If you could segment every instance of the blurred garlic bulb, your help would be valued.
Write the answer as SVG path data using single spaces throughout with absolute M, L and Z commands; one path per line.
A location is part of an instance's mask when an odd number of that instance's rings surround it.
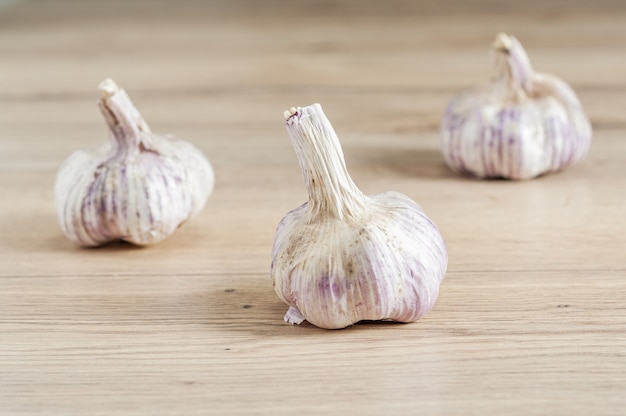
M 288 213 L 278 225 L 273 245 L 271 273 L 275 290 L 279 297 L 290 306 L 285 316 L 285 321 L 298 324 L 305 320 L 319 327 L 331 329 L 342 328 L 363 320 L 387 320 L 410 322 L 417 320 L 433 307 L 447 266 L 447 254 L 443 238 L 435 225 L 416 203 L 403 194 L 391 192 L 370 196 L 364 195 L 352 181 L 347 171 L 339 140 L 319 104 L 301 108 L 294 108 L 285 113 L 286 127 L 291 138 L 305 181 L 308 193 L 308 202 Z
M 110 131 L 110 142 L 96 150 L 73 152 L 59 169 L 55 185 L 55 202 L 59 224 L 63 232 L 69 239 L 82 246 L 98 246 L 114 240 L 122 240 L 141 245 L 154 244 L 169 236 L 182 224 L 201 210 L 212 191 L 214 182 L 213 170 L 207 159 L 196 147 L 175 137 L 154 135 L 130 100 L 127 94 L 110 79 L 106 79 L 98 86 L 101 93 L 99 105 Z
M 441 123 L 441 150 L 446 164 L 456 172 L 483 178 L 529 179 L 546 173 L 558 171 L 584 159 L 590 146 L 592 132 L 590 123 L 574 91 L 563 81 L 555 76 L 534 72 L 527 55 L 521 44 L 515 37 L 499 33 L 493 45 L 497 75 L 492 82 L 462 92 L 452 99 L 446 110 Z

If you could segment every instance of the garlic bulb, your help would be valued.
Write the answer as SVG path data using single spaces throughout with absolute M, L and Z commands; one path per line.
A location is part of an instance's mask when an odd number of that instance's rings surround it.
M 290 136 L 303 174 L 308 194 L 308 202 L 288 213 L 278 225 L 272 251 L 271 275 L 276 293 L 289 307 L 285 317 L 286 322 L 298 324 L 305 320 L 319 327 L 331 329 L 342 328 L 363 320 L 389 320 L 412 323 L 433 308 L 447 265 L 447 254 L 443 239 L 437 228 L 416 203 L 403 194 L 391 192 L 370 196 L 364 195 L 352 181 L 347 171 L 339 140 L 319 104 L 285 112 L 286 127 Z
M 205 157 L 195 146 L 174 137 L 154 135 L 130 100 L 127 94 L 108 78 L 98 86 L 101 93 L 99 105 L 110 131 L 110 142 L 95 151 L 78 151 L 69 156 L 59 169 L 55 185 L 55 203 L 59 222 L 62 230 L 69 239 L 82 246 L 98 246 L 114 240 L 122 240 L 140 245 L 154 244 L 169 236 L 182 224 L 201 210 L 212 191 L 214 182 L 213 169 Z
M 590 123 L 574 91 L 562 80 L 554 76 L 534 72 L 527 55 L 521 44 L 515 37 L 499 33 L 493 45 L 497 75 L 490 83 L 464 91 L 453 98 L 446 109 L 441 125 L 441 150 L 446 164 L 456 172 L 483 178 L 529 179 L 546 173 L 558 171 L 585 158 L 590 145 L 592 132 Z

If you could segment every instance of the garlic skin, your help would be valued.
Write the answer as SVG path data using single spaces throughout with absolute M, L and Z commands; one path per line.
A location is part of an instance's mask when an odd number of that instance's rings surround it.
M 358 189 L 348 174 L 339 140 L 318 103 L 304 108 L 293 108 L 285 114 L 287 130 L 290 136 L 304 177 L 309 201 L 289 212 L 278 225 L 272 249 L 271 275 L 276 293 L 289 307 L 284 319 L 289 323 L 298 324 L 305 320 L 318 327 L 330 329 L 344 328 L 362 320 L 389 320 L 401 322 L 413 322 L 425 314 L 434 306 L 447 266 L 447 253 L 443 239 L 435 224 L 428 218 L 417 204 L 405 195 L 395 192 L 366 196 Z
M 562 80 L 552 75 L 535 73 L 524 49 L 515 37 L 499 33 L 493 45 L 497 76 L 489 83 L 462 92 L 453 98 L 445 111 L 441 124 L 441 151 L 446 164 L 453 170 L 462 174 L 483 178 L 529 179 L 544 174 L 561 170 L 584 159 L 589 150 L 592 134 L 591 125 L 574 91 Z
M 139 245 L 148 245 L 157 243 L 169 236 L 183 223 L 201 211 L 213 189 L 214 175 L 212 167 L 202 152 L 189 143 L 174 137 L 154 135 L 130 100 L 127 94 L 110 79 L 106 79 L 98 86 L 101 93 L 99 105 L 110 131 L 110 142 L 95 150 L 89 151 L 76 151 L 65 160 L 58 171 L 54 191 L 58 221 L 64 234 L 78 245 L 88 247 L 99 246 L 118 239 Z

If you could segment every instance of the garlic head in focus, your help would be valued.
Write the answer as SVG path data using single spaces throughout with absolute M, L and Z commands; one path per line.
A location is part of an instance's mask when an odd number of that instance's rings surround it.
M 443 239 L 437 227 L 409 197 L 394 191 L 370 196 L 362 194 L 348 174 L 339 140 L 319 104 L 285 112 L 285 123 L 303 174 L 308 194 L 308 202 L 288 213 L 278 225 L 273 244 L 271 274 L 275 291 L 289 307 L 285 317 L 285 321 L 298 324 L 305 320 L 318 327 L 331 329 L 342 328 L 363 320 L 389 320 L 401 322 L 413 322 L 429 311 L 434 305 L 447 265 L 447 253 Z

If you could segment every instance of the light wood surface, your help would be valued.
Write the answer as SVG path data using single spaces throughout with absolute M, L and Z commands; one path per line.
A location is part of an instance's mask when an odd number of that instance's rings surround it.
M 0 415 L 200 415 L 215 414 L 590 415 L 625 414 L 626 399 L 626 6 L 620 1 L 569 2 L 425 1 L 134 1 L 42 1 L 0 1 L 0 383 Z M 275 227 L 284 214 L 307 198 L 296 159 L 283 125 L 283 109 L 320 101 L 339 134 L 353 179 L 367 194 L 396 189 L 417 200 L 443 232 L 449 251 L 449 268 L 435 309 L 413 325 L 363 323 L 337 332 L 306 325 L 290 326 L 281 320 L 286 308 L 274 293 L 269 276 L 270 249 Z M 52 191 L 56 169 L 73 150 L 98 146 L 107 135 L 96 105 L 98 81 L 110 76 L 126 89 L 155 131 L 180 135 L 205 151 L 216 170 L 216 188 L 203 213 L 163 243 L 145 249 L 117 243 L 100 249 L 80 250 L 63 237 L 56 222 Z M 447 101 L 458 90 L 487 80 L 490 74 L 488 47 L 499 30 L 514 34 L 525 44 L 536 69 L 560 75 L 576 89 L 593 123 L 595 135 L 588 159 L 564 172 L 525 182 L 479 181 L 458 177 L 445 167 L 438 152 L 438 122 Z

